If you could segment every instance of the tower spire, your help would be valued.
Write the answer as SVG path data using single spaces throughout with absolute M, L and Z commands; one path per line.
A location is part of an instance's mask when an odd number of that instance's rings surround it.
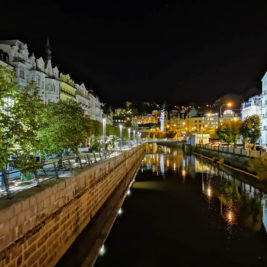
M 47 62 L 52 59 L 52 52 L 50 48 L 50 43 L 49 38 L 47 38 L 46 45 L 46 62 Z

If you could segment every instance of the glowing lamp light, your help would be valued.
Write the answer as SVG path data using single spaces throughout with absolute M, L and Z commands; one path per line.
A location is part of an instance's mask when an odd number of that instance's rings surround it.
M 212 195 L 212 191 L 210 187 L 208 187 L 207 192 L 208 197 L 210 198 Z
M 186 172 L 184 168 L 182 171 L 182 176 L 185 177 L 186 176 Z
M 106 250 L 104 244 L 103 244 L 99 250 L 99 255 L 102 256 L 106 253 Z
M 227 211 L 226 215 L 226 219 L 229 224 L 233 224 L 235 219 L 234 216 L 234 215 L 233 211 L 229 210 L 230 211 Z
M 118 211 L 118 215 L 121 215 L 123 212 L 124 211 L 120 208 Z
M 130 188 L 127 192 L 127 196 L 130 196 L 131 195 L 131 191 Z

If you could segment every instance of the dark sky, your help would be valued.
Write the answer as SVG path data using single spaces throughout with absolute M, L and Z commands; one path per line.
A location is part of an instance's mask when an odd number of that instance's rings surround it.
M 88 87 L 91 80 L 97 93 L 102 100 L 116 106 L 126 100 L 142 101 L 143 100 L 182 104 L 191 101 L 203 102 L 213 100 L 226 93 L 242 93 L 251 87 L 260 86 L 260 80 L 267 66 L 267 4 L 259 1 L 203 1 L 191 0 L 134 1 L 128 0 L 120 1 L 106 0 L 82 1 L 78 0 L 69 2 L 52 0 L 18 1 L 1 1 L 0 14 L 0 39 L 19 39 L 28 44 L 30 51 L 34 51 L 37 56 L 44 55 L 45 40 L 49 35 L 53 53 L 53 61 L 63 73 L 70 73 L 78 84 L 84 81 Z

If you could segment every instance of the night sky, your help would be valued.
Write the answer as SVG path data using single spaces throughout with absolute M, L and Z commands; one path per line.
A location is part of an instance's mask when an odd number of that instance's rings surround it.
M 28 44 L 29 50 L 35 52 L 36 56 L 44 56 L 45 42 L 49 36 L 53 53 L 53 61 L 63 73 L 70 73 L 73 79 L 78 83 L 85 82 L 88 89 L 91 83 L 96 93 L 104 101 L 116 106 L 121 105 L 125 100 L 140 101 L 156 101 L 160 103 L 166 100 L 168 104 L 184 104 L 191 101 L 199 102 L 212 101 L 226 93 L 243 93 L 254 86 L 260 88 L 260 81 L 267 67 L 267 5 L 257 1 L 244 1 L 239 3 L 223 1 L 177 1 L 166 0 L 158 1 L 154 0 L 116 1 L 108 0 L 96 1 L 63 1 L 50 0 L 36 1 L 7 1 L 1 2 L 0 13 L 0 39 L 19 39 Z

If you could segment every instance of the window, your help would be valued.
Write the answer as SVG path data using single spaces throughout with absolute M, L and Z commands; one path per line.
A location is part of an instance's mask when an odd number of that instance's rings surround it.
M 25 75 L 23 70 L 20 70 L 19 75 L 19 76 L 21 79 L 25 79 Z

